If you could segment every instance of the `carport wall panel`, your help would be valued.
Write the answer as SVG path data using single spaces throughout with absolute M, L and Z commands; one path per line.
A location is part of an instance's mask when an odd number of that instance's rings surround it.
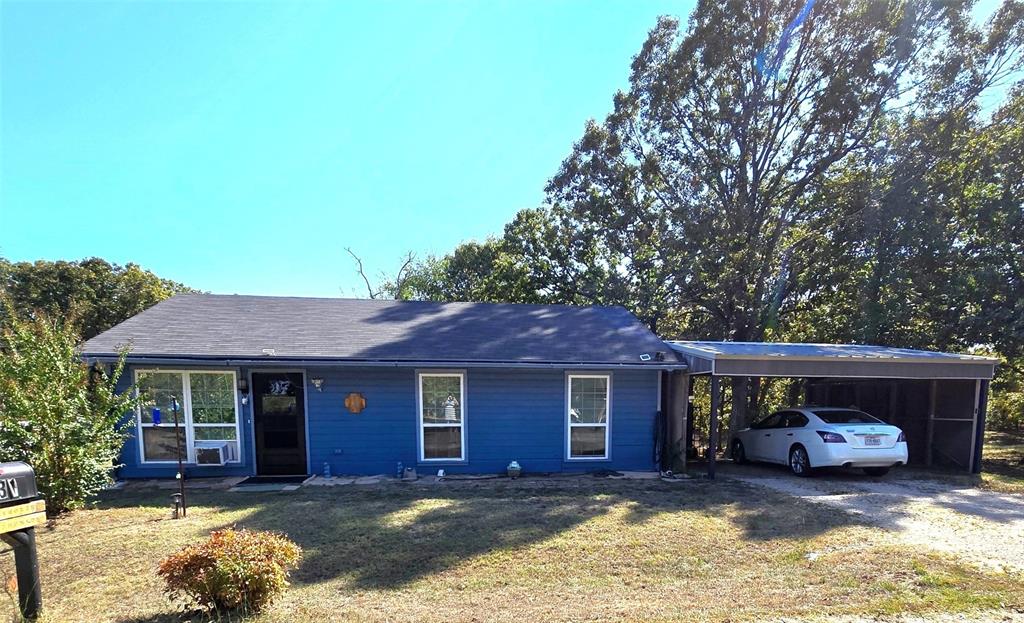
M 657 408 L 657 371 L 619 370 L 607 373 L 612 377 L 610 449 L 608 460 L 566 461 L 566 374 L 572 370 L 483 368 L 458 369 L 466 374 L 465 424 L 466 430 L 466 461 L 418 461 L 416 404 L 417 372 L 437 372 L 431 369 L 391 368 L 340 368 L 308 369 L 307 394 L 311 471 L 319 474 L 327 462 L 333 474 L 394 474 L 399 461 L 406 467 L 415 466 L 421 475 L 443 468 L 448 473 L 502 473 L 511 460 L 517 460 L 527 472 L 591 471 L 596 469 L 653 470 L 654 425 Z M 356 391 L 366 398 L 366 407 L 359 415 L 348 412 L 344 406 L 345 396 Z M 308 382 L 312 378 L 324 378 L 323 391 L 316 391 Z

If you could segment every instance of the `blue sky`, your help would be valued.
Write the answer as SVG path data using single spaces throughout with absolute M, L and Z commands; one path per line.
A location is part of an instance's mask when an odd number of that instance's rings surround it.
M 0 255 L 16 260 L 101 257 L 120 263 L 135 261 L 163 276 L 214 292 L 336 296 L 364 292 L 345 247 L 360 253 L 371 271 L 394 270 L 403 252 L 443 253 L 459 242 L 498 233 L 518 209 L 539 205 L 544 185 L 581 133 L 586 119 L 606 115 L 615 89 L 626 86 L 630 61 L 660 13 L 688 14 L 689 2 L 590 1 L 424 2 L 264 2 L 2 3 L 2 167 L 0 181 Z
M 361 254 L 371 272 L 395 270 L 404 252 L 443 253 L 462 241 L 497 234 L 517 210 L 541 203 L 544 185 L 581 133 L 586 119 L 607 114 L 614 91 L 627 85 L 629 64 L 659 14 L 687 16 L 694 3 L 682 0 L 564 0 L 368 2 L 0 2 L 0 255 L 13 260 L 103 258 L 119 263 L 136 262 L 160 275 L 212 292 L 327 296 L 364 294 L 345 246 Z

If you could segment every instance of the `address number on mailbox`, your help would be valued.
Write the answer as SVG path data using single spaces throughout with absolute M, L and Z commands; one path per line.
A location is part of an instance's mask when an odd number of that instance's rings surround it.
M 18 483 L 16 478 L 4 478 L 0 480 L 0 501 L 11 499 L 20 499 Z
M 0 506 L 23 500 L 35 499 L 38 495 L 34 472 L 30 466 L 22 462 L 0 463 Z

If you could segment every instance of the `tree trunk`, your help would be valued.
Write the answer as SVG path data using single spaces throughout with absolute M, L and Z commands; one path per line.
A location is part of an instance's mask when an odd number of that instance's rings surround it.
M 791 379 L 789 384 L 787 393 L 788 397 L 788 406 L 798 406 L 801 402 L 802 379 Z
M 759 415 L 759 409 L 762 395 L 761 388 L 761 377 L 750 377 L 748 385 L 749 387 L 749 393 L 743 426 L 746 427 L 755 418 Z
M 749 383 L 749 377 L 731 377 L 732 401 L 732 408 L 729 423 L 727 444 L 731 444 L 737 432 L 746 426 L 747 418 L 748 393 Z

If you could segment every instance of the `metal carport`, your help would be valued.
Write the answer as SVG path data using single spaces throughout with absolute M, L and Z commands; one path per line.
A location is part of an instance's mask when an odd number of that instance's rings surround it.
M 684 452 L 688 396 L 690 392 L 690 375 L 707 375 L 711 377 L 710 448 L 718 448 L 720 411 L 719 386 L 721 377 L 782 377 L 804 379 L 804 403 L 822 406 L 857 406 L 903 429 L 911 451 L 910 462 L 929 466 L 935 463 L 953 464 L 973 473 L 980 471 L 988 387 L 998 360 L 981 356 L 864 345 L 746 342 L 668 341 L 667 345 L 687 362 L 686 372 L 670 372 L 667 387 L 669 454 Z M 715 452 L 708 452 L 708 477 L 715 477 Z

